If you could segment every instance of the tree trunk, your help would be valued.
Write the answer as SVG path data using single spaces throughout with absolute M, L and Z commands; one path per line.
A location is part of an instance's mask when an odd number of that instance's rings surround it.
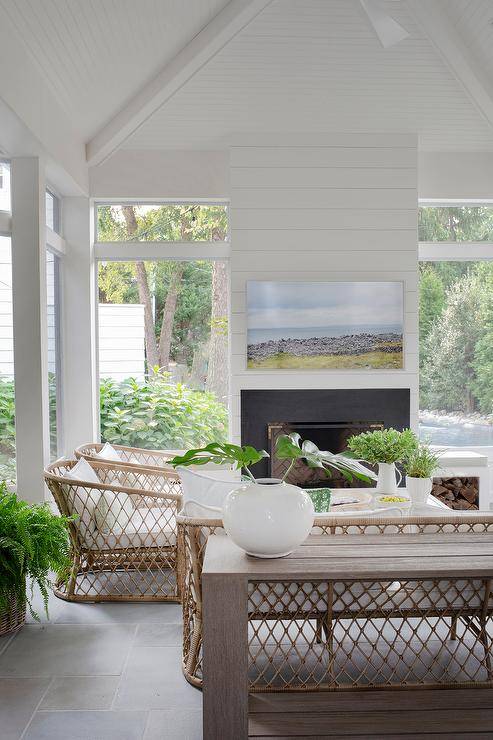
M 210 346 L 206 389 L 214 394 L 218 400 L 227 403 L 228 385 L 227 329 L 227 263 L 215 261 L 213 265 L 212 280 L 212 301 Z
M 155 326 L 153 312 L 151 291 L 150 291 L 146 269 L 143 261 L 137 261 L 135 264 L 137 284 L 140 302 L 144 305 L 144 318 L 145 340 L 147 367 L 149 373 L 153 373 L 160 364 L 155 332 Z M 133 206 L 123 206 L 123 212 L 126 224 L 128 234 L 130 238 L 137 233 L 138 226 Z
M 172 335 L 174 319 L 184 266 L 183 262 L 178 262 L 174 268 L 172 273 L 163 311 L 163 317 L 159 345 L 159 361 L 161 368 L 168 371 L 169 367 Z

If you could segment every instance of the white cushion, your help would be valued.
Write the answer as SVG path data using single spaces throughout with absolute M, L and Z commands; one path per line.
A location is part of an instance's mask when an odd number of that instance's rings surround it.
M 98 507 L 101 496 L 100 490 L 96 488 L 78 486 L 67 488 L 66 493 L 68 506 L 72 509 L 73 513 L 77 514 L 81 523 L 85 527 L 87 531 L 93 531 L 95 527 L 94 518 L 94 514 L 96 507 Z M 82 458 L 71 469 L 66 471 L 65 477 L 77 481 L 99 485 L 100 481 L 95 471 L 87 460 Z
M 131 497 L 126 493 L 122 491 L 116 493 L 112 491 L 104 491 L 95 509 L 95 517 L 96 525 L 99 531 L 105 534 L 112 533 L 117 535 L 126 530 L 135 511 L 135 507 Z
M 122 462 L 122 458 L 119 452 L 109 443 L 105 443 L 99 452 L 96 453 L 95 457 L 105 460 L 113 461 L 118 462 Z
M 208 506 L 213 506 L 221 508 L 226 497 L 231 491 L 237 489 L 241 482 L 241 475 L 240 471 L 227 470 L 220 470 L 214 471 L 210 470 L 204 471 L 192 470 L 186 467 L 180 466 L 177 469 L 180 475 L 183 489 L 183 502 L 191 501 Z
M 129 547 L 141 548 L 164 547 L 172 547 L 176 545 L 176 526 L 174 514 L 171 510 L 156 507 L 143 509 L 133 509 L 133 513 L 124 530 L 121 534 L 117 535 L 113 533 L 106 535 L 100 532 L 94 539 L 95 545 L 101 549 L 123 549 Z

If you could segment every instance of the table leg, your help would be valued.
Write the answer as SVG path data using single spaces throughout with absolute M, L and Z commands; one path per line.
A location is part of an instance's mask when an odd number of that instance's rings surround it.
M 204 740 L 248 740 L 248 585 L 245 577 L 227 577 L 217 574 L 202 574 L 203 602 L 203 720 Z

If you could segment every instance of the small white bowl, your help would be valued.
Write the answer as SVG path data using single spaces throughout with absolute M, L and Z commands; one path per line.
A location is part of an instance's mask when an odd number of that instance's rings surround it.
M 405 509 L 410 507 L 412 503 L 411 498 L 407 496 L 400 494 L 393 495 L 391 494 L 380 494 L 375 496 L 375 504 L 377 507 L 394 508 L 401 508 Z M 396 499 L 395 498 L 402 499 L 397 501 L 390 499 Z

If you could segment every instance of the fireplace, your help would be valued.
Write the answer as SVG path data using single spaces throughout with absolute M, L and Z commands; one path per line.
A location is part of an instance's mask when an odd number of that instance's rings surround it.
M 281 460 L 276 457 L 275 451 L 277 438 L 281 435 L 296 432 L 304 439 L 308 439 L 316 444 L 320 449 L 338 453 L 345 451 L 347 447 L 347 441 L 353 435 L 366 431 L 383 428 L 383 422 L 353 421 L 349 422 L 340 421 L 327 423 L 311 422 L 280 422 L 268 423 L 268 429 L 269 475 L 274 478 L 283 478 L 291 461 Z M 335 470 L 331 470 L 330 481 L 324 470 L 310 468 L 301 461 L 297 461 L 291 470 L 289 476 L 286 481 L 302 487 L 313 488 L 327 486 L 329 481 L 331 488 L 346 488 L 352 485 L 341 473 Z M 363 487 L 369 485 L 359 481 L 357 485 Z
M 260 462 L 254 467 L 256 477 L 282 477 L 286 468 L 272 455 L 277 435 L 297 431 L 303 439 L 311 439 L 319 448 L 341 453 L 346 447 L 347 439 L 353 434 L 378 428 L 391 427 L 401 430 L 410 426 L 410 389 L 330 389 L 290 390 L 241 390 L 241 442 L 268 451 L 271 457 Z M 348 487 L 345 479 L 334 471 L 332 478 L 327 478 L 323 472 L 313 471 L 301 464 L 294 467 L 289 480 L 305 487 L 318 487 L 326 484 L 332 487 Z

